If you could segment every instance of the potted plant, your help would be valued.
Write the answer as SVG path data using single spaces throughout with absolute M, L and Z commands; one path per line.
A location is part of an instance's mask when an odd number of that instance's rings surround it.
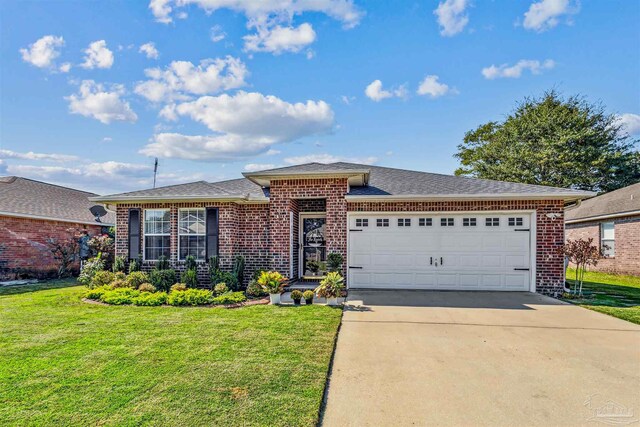
M 315 292 L 318 297 L 323 297 L 327 299 L 327 305 L 333 306 L 338 305 L 337 299 L 340 295 L 343 288 L 344 290 L 344 278 L 337 272 L 329 272 L 324 279 L 320 281 L 320 285 L 316 288 Z
M 258 280 L 258 284 L 266 291 L 269 293 L 270 297 L 271 304 L 280 304 L 280 298 L 284 284 L 286 280 L 279 272 L 275 271 L 266 271 L 261 274 Z
M 309 305 L 313 304 L 313 302 L 314 292 L 310 290 L 306 290 L 305 292 L 304 290 L 303 296 L 307 305 Z
M 293 300 L 295 305 L 299 305 L 301 304 L 301 300 L 303 296 L 303 293 L 299 290 L 296 289 L 291 292 L 291 297 Z

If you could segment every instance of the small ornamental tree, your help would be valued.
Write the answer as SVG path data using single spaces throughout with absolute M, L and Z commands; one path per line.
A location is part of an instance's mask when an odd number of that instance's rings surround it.
M 597 265 L 599 259 L 601 255 L 599 248 L 595 245 L 593 245 L 593 238 L 586 239 L 568 240 L 567 243 L 563 245 L 562 250 L 563 255 L 567 257 L 570 262 L 576 265 L 575 279 L 573 293 L 576 294 L 582 295 L 582 290 L 584 275 L 589 265 Z
M 62 236 L 58 237 L 51 237 L 46 240 L 46 244 L 48 249 L 51 253 L 58 266 L 57 274 L 59 278 L 68 277 L 71 273 L 72 266 L 79 252 L 79 239 L 81 235 L 81 230 L 74 228 L 68 228 Z

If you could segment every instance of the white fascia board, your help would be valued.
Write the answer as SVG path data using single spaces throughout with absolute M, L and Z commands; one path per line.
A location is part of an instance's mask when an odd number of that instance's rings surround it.
M 89 198 L 90 201 L 102 203 L 130 203 L 143 202 L 147 203 L 152 202 L 160 202 L 165 203 L 169 202 L 198 201 L 209 201 L 213 200 L 218 201 L 244 201 L 251 200 L 248 195 L 229 195 L 211 196 L 201 195 L 179 196 L 116 196 L 98 196 Z M 254 199 L 260 201 L 264 199 Z
M 579 200 L 587 197 L 591 197 L 594 193 L 586 192 L 577 194 L 573 193 L 555 193 L 551 194 L 543 193 L 503 193 L 471 194 L 445 194 L 423 195 L 349 195 L 345 196 L 347 201 L 416 201 L 461 200 L 556 200 L 558 199 L 566 201 Z

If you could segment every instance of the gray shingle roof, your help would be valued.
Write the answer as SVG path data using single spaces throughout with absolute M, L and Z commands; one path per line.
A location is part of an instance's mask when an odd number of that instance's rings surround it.
M 607 215 L 621 214 L 627 212 L 640 211 L 640 182 L 584 201 L 578 206 L 579 207 L 567 209 L 564 220 L 569 221 L 583 219 Z
M 99 224 L 88 209 L 97 203 L 89 201 L 89 197 L 96 196 L 96 194 L 59 186 L 42 182 L 14 176 L 0 177 L 0 212 L 22 215 L 30 215 L 67 221 Z M 102 224 L 111 225 L 115 223 L 115 214 L 109 211 L 106 216 L 102 218 Z

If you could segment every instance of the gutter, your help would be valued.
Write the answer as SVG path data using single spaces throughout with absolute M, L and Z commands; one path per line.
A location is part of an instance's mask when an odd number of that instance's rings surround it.
M 75 220 L 50 217 L 38 215 L 17 213 L 0 211 L 0 216 L 6 216 L 11 217 L 32 219 L 52 221 L 63 222 L 68 223 L 88 225 L 101 226 L 110 227 L 116 225 L 113 223 L 99 222 L 93 221 L 95 222 L 80 220 Z
M 352 202 L 365 201 L 375 201 L 379 202 L 392 201 L 426 201 L 449 200 L 540 200 L 554 200 L 559 199 L 567 201 L 578 200 L 595 195 L 595 193 L 589 192 L 583 192 L 579 193 L 571 192 L 565 193 L 556 193 L 552 194 L 540 193 L 497 193 L 475 194 L 444 194 L 422 195 L 346 195 L 345 199 Z
M 89 198 L 90 201 L 102 203 L 115 203 L 158 202 L 163 203 L 170 202 L 193 201 L 203 201 L 203 202 L 215 200 L 216 201 L 242 202 L 247 203 L 255 203 L 268 202 L 269 198 L 251 198 L 249 194 L 243 195 L 219 195 L 213 196 L 201 195 L 179 196 L 168 196 L 164 197 L 154 196 L 98 196 Z
M 640 210 L 636 210 L 634 211 L 630 211 L 611 214 L 600 215 L 589 217 L 574 219 L 569 220 L 565 220 L 565 223 L 568 224 L 584 222 L 595 221 L 604 219 L 608 219 L 629 216 L 640 215 Z

